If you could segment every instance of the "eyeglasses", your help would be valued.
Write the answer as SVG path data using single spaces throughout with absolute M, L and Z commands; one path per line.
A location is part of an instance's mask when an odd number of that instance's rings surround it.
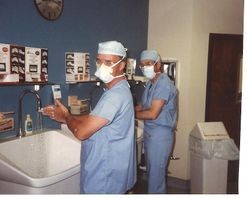
M 153 66 L 158 62 L 151 61 L 147 61 L 145 62 L 141 62 L 139 66 L 140 69 L 143 69 L 145 67 L 152 66 L 153 64 Z
M 110 67 L 114 65 L 115 64 L 121 60 L 116 61 L 116 62 L 109 60 L 104 60 L 104 61 L 97 59 L 96 62 L 96 66 L 99 67 L 103 64 L 105 64 L 105 65 Z

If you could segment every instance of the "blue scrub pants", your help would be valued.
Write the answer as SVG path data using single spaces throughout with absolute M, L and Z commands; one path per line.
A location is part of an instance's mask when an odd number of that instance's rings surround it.
M 172 132 L 165 129 L 154 129 L 152 133 L 152 131 L 150 131 L 150 135 L 148 132 L 144 131 L 144 149 L 146 164 L 147 173 L 148 185 L 148 193 L 167 193 L 166 178 L 166 173 L 167 169 L 166 166 L 168 162 L 168 160 L 171 154 L 174 140 Z

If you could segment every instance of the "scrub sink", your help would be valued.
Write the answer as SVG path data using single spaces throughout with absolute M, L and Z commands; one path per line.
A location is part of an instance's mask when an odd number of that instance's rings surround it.
M 42 132 L 21 138 L 16 138 L 8 141 L 0 142 L 0 194 L 45 194 L 80 193 L 80 156 L 81 142 L 76 139 L 72 134 L 58 130 L 47 130 L 49 131 Z

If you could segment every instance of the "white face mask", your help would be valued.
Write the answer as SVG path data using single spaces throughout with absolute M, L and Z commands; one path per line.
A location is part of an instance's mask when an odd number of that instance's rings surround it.
M 108 83 L 112 81 L 114 78 L 118 78 L 124 76 L 124 74 L 117 76 L 114 77 L 112 74 L 113 70 L 113 67 L 120 63 L 123 60 L 120 60 L 111 66 L 107 66 L 103 63 L 97 70 L 95 73 L 95 76 L 102 80 L 104 83 Z
M 150 65 L 152 66 L 144 66 L 142 70 L 143 73 L 146 78 L 150 79 L 150 80 L 154 78 L 156 74 L 154 71 L 154 65 Z

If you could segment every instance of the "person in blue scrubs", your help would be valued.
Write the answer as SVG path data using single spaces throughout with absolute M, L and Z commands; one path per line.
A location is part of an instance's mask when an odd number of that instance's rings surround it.
M 141 52 L 140 61 L 140 67 L 144 75 L 149 81 L 147 82 L 146 87 L 142 96 L 141 104 L 137 105 L 135 109 L 136 111 L 136 118 L 144 120 L 144 149 L 148 182 L 148 193 L 167 193 L 166 178 L 167 165 L 172 151 L 174 140 L 174 133 L 176 124 L 177 112 L 177 105 L 176 101 L 177 97 L 177 89 L 166 74 L 161 72 L 161 59 L 159 53 L 154 50 L 145 50 Z
M 74 116 L 70 114 L 65 106 L 60 101 L 56 100 L 55 106 L 48 106 L 43 109 L 43 113 L 56 121 L 66 123 L 68 127 L 77 138 L 82 140 L 81 155 L 81 180 L 80 185 L 81 193 L 112 193 L 116 194 L 121 193 L 125 193 L 133 187 L 136 181 L 136 156 L 134 130 L 134 108 L 132 96 L 130 90 L 129 85 L 123 73 L 126 62 L 126 50 L 120 42 L 113 41 L 99 43 L 96 59 L 97 70 L 95 75 L 104 82 L 107 88 L 90 114 L 81 116 Z

